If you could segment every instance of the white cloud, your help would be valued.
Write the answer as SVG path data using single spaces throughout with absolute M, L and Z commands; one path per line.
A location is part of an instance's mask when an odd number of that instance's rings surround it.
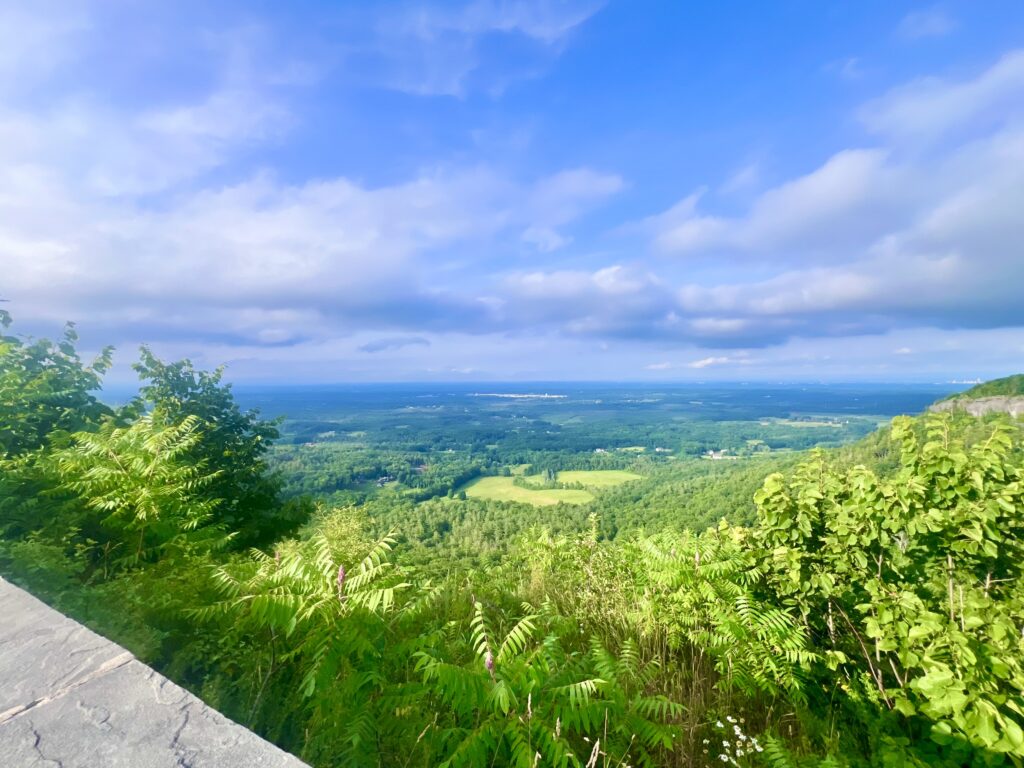
M 723 194 L 734 194 L 750 190 L 759 184 L 761 177 L 761 171 L 759 163 L 753 162 L 742 167 L 734 173 L 721 185 L 720 190 Z
M 935 349 L 934 338 L 914 336 L 918 329 L 1010 329 L 1024 326 L 1018 287 L 1024 283 L 1024 216 L 1024 52 L 1011 52 L 972 79 L 918 81 L 886 93 L 860 112 L 871 143 L 834 152 L 817 166 L 765 189 L 756 162 L 741 168 L 713 195 L 700 188 L 640 226 L 656 251 L 685 257 L 653 260 L 644 245 L 611 243 L 609 255 L 592 253 L 581 235 L 586 217 L 627 188 L 621 175 L 585 166 L 517 178 L 484 165 L 441 163 L 379 184 L 338 174 L 295 180 L 234 161 L 287 135 L 297 121 L 282 84 L 305 81 L 303 66 L 254 66 L 241 33 L 229 56 L 200 63 L 206 78 L 172 98 L 123 105 L 97 91 L 8 100 L 0 110 L 0 288 L 21 323 L 82 319 L 122 341 L 151 340 L 188 355 L 198 345 L 219 359 L 269 361 L 318 374 L 309 357 L 334 355 L 361 376 L 392 351 L 441 376 L 472 361 L 475 376 L 499 369 L 512 348 L 526 360 L 535 346 L 564 368 L 567 352 L 604 356 L 586 371 L 620 377 L 621 371 L 760 366 L 739 350 L 765 346 L 812 349 L 816 365 L 834 351 L 828 339 L 901 332 L 881 348 L 889 365 L 904 364 L 903 344 L 921 359 Z M 588 13 L 544 6 L 482 4 L 418 21 L 394 34 L 456 51 L 468 40 L 470 53 L 445 72 L 463 93 L 478 72 L 477 43 L 490 34 L 514 34 L 554 51 Z M 34 39 L 74 40 L 87 26 L 39 33 Z M 527 256 L 544 267 L 516 270 L 514 256 Z M 522 375 L 553 369 L 519 363 Z M 966 330 L 949 336 L 977 342 Z
M 489 32 L 519 33 L 548 44 L 557 43 L 573 29 L 592 15 L 603 4 L 598 2 L 572 3 L 558 3 L 547 0 L 520 0 L 513 2 L 498 2 L 480 0 L 448 13 L 431 13 L 420 10 L 415 17 L 414 26 L 420 34 L 428 37 L 436 35 L 438 31 L 455 30 L 468 35 L 479 35 Z
M 371 189 L 341 178 L 287 187 L 266 174 L 229 187 L 180 196 L 168 207 L 142 209 L 131 203 L 79 196 L 44 172 L 6 172 L 6 194 L 0 196 L 0 257 L 5 267 L 5 291 L 18 299 L 19 312 L 33 313 L 43 306 L 61 306 L 65 312 L 99 310 L 113 325 L 139 311 L 136 322 L 171 324 L 165 310 L 172 305 L 194 307 L 189 325 L 198 334 L 211 326 L 211 307 L 275 307 L 299 311 L 294 317 L 296 332 L 313 333 L 325 325 L 324 315 L 335 315 L 334 331 L 345 328 L 344 317 L 394 327 L 468 322 L 493 313 L 494 302 L 430 289 L 430 257 L 440 249 L 485 241 L 511 226 L 524 226 L 531 218 L 529 192 L 483 168 L 422 176 L 402 184 Z M 219 317 L 217 327 L 225 332 L 247 334 L 267 322 L 259 313 L 247 320 L 237 311 L 230 322 Z M 594 285 L 610 293 L 630 288 L 611 268 L 596 275 Z
M 744 364 L 749 362 L 748 360 L 741 358 L 738 359 L 727 356 L 710 356 L 687 363 L 687 367 L 694 369 L 702 369 L 714 366 L 720 366 L 732 364 Z
M 30 4 L 0 4 L 0 94 L 13 91 L 30 92 L 33 87 L 67 61 L 75 47 L 75 39 L 88 30 L 91 24 L 86 7 L 68 7 L 62 3 L 54 3 L 49 0 L 39 0 Z
M 669 210 L 644 222 L 656 247 L 665 252 L 717 258 L 724 253 L 749 254 L 783 263 L 852 261 L 927 220 L 936 228 L 955 219 L 951 206 L 959 210 L 971 196 L 988 196 L 987 190 L 997 187 L 1015 201 L 1019 182 L 1015 168 L 1005 165 L 1018 157 L 1017 144 L 1024 139 L 1024 50 L 1008 53 L 973 79 L 955 82 L 927 79 L 897 88 L 862 108 L 861 116 L 868 129 L 889 141 L 887 146 L 841 150 L 813 171 L 761 192 L 743 215 L 728 217 L 704 211 L 703 189 L 690 194 Z M 971 217 L 1001 215 L 1006 206 L 993 198 L 994 214 L 973 205 Z
M 20 321 L 58 321 L 77 318 L 135 338 L 191 337 L 268 345 L 296 344 L 305 339 L 369 329 L 386 330 L 471 326 L 485 332 L 504 305 L 502 297 L 484 295 L 472 274 L 457 292 L 437 286 L 438 257 L 477 252 L 501 233 L 519 232 L 538 249 L 562 247 L 572 239 L 563 229 L 624 186 L 620 177 L 581 167 L 519 182 L 480 166 L 434 167 L 382 186 L 338 176 L 287 183 L 268 171 L 238 170 L 233 160 L 250 148 L 279 140 L 296 123 L 282 88 L 309 82 L 307 66 L 266 55 L 273 47 L 258 27 L 203 32 L 201 44 L 210 57 L 195 63 L 206 86 L 185 88 L 175 99 L 134 99 L 129 106 L 94 90 L 88 97 L 66 87 L 0 108 L 0 285 Z M 438 25 L 468 34 L 519 29 L 548 45 L 585 17 L 561 7 L 480 4 Z M 25 18 L 26 39 L 55 40 L 70 32 Z M 93 45 L 107 34 L 103 27 L 90 30 Z M 73 61 L 76 50 L 63 51 Z
M 836 75 L 843 80 L 852 82 L 859 80 L 864 77 L 865 73 L 863 65 L 861 61 L 858 57 L 847 57 L 829 63 L 824 67 L 825 71 Z
M 561 235 L 553 229 L 549 227 L 530 226 L 521 233 L 521 240 L 526 243 L 534 246 L 538 250 L 542 252 L 551 252 L 564 247 L 571 242 L 571 238 L 565 237 Z
M 897 142 L 933 142 L 954 131 L 987 130 L 1019 122 L 1024 116 L 1024 50 L 1014 50 L 1004 55 L 992 66 L 978 76 L 968 80 L 950 81 L 937 78 L 923 78 L 892 90 L 882 97 L 867 104 L 860 114 L 869 130 Z
M 943 37 L 955 30 L 957 23 L 946 11 L 939 7 L 934 7 L 909 13 L 901 20 L 898 30 L 901 35 L 909 39 L 936 38 Z
M 407 349 L 409 347 L 428 347 L 432 344 L 427 338 L 420 336 L 399 336 L 381 338 L 366 342 L 358 347 L 359 351 L 370 353 L 375 353 Z
M 879 149 L 858 149 L 840 151 L 814 171 L 765 191 L 757 197 L 748 213 L 739 219 L 699 213 L 700 191 L 691 194 L 667 212 L 648 219 L 647 226 L 655 234 L 655 243 L 662 251 L 678 253 L 719 252 L 723 250 L 762 253 L 814 250 L 819 255 L 844 253 L 848 243 L 862 244 L 865 233 L 881 233 L 913 193 L 905 183 L 900 169 L 887 163 L 887 152 Z
M 538 181 L 527 194 L 526 207 L 531 224 L 521 234 L 522 241 L 535 247 L 542 252 L 551 252 L 567 246 L 572 239 L 560 233 L 557 228 L 572 221 L 621 191 L 626 184 L 619 175 L 598 172 L 588 168 L 576 168 L 551 175 Z
M 536 75 L 536 69 L 558 54 L 570 33 L 596 12 L 603 3 L 586 1 L 554 2 L 547 0 L 520 0 L 512 2 L 479 1 L 439 7 L 428 7 L 417 4 L 403 4 L 378 17 L 370 36 L 350 41 L 350 66 L 375 84 L 416 95 L 463 97 L 471 87 L 498 94 L 513 80 Z M 492 35 L 518 36 L 532 42 L 539 48 L 531 62 L 510 69 L 506 66 L 497 70 L 488 66 L 486 39 Z
M 631 285 L 627 310 L 619 311 L 596 286 L 595 273 L 554 271 L 530 276 L 531 298 L 536 305 L 543 294 L 557 309 L 530 308 L 537 317 L 560 320 L 568 333 L 610 334 L 694 342 L 712 347 L 777 345 L 792 337 L 872 335 L 898 327 L 1024 327 L 1024 310 L 1016 287 L 1024 283 L 1024 262 L 1017 250 L 1024 234 L 1024 123 L 1005 118 L 1012 90 L 1024 104 L 1024 91 L 1009 74 L 1017 56 L 1009 55 L 969 81 L 928 88 L 934 103 L 984 102 L 994 118 L 939 152 L 907 153 L 898 145 L 839 151 L 814 171 L 761 192 L 742 215 L 728 217 L 706 212 L 704 190 L 698 190 L 643 225 L 661 251 L 686 255 L 688 268 L 678 282 L 650 276 Z M 893 114 L 905 113 L 899 97 L 915 104 L 921 96 L 915 87 L 906 87 L 884 97 Z M 687 279 L 689 273 L 702 270 L 710 275 L 730 274 L 726 280 Z M 748 259 L 748 272 L 722 263 L 738 255 Z M 985 93 L 985 99 L 955 95 Z
M 34 173 L 78 196 L 125 196 L 129 198 L 165 192 L 219 167 L 246 148 L 281 137 L 294 121 L 289 109 L 267 84 L 267 77 L 247 60 L 257 57 L 257 51 L 244 51 L 247 35 L 241 31 L 222 43 L 209 61 L 211 84 L 203 92 L 126 109 L 98 93 L 87 94 L 56 88 L 54 96 L 30 107 L 13 100 L 0 106 L 0 169 Z M 72 50 L 63 54 L 73 58 Z

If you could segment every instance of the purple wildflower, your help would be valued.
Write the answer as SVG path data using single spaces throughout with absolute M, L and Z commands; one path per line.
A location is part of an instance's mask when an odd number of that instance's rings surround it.
M 337 586 L 339 598 L 340 601 L 344 601 L 345 597 L 343 594 L 346 573 L 344 565 L 339 565 L 337 577 Z
M 484 664 L 485 662 L 485 667 L 491 676 L 494 677 L 494 666 L 495 668 L 494 658 L 492 653 L 489 649 L 485 655 Z

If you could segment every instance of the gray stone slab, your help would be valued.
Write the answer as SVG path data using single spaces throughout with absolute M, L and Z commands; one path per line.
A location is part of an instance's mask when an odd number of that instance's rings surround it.
M 11 768 L 101 768 L 302 768 L 302 762 L 205 705 L 202 701 L 138 661 L 123 649 L 70 620 L 0 578 L 0 763 Z
M 125 663 L 132 658 L 127 651 L 50 608 L 24 591 L 0 579 L 0 722 L 13 709 L 23 707 L 61 690 L 71 687 L 106 669 Z

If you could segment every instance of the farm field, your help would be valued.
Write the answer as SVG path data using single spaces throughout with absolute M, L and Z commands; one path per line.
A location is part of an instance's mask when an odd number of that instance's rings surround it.
M 583 504 L 590 502 L 594 497 L 589 491 L 572 489 L 531 489 L 515 485 L 512 477 L 481 477 L 470 482 L 463 489 L 469 498 L 499 501 L 509 501 L 530 504 L 536 506 L 548 506 L 560 503 Z
M 605 488 L 617 486 L 630 481 L 642 479 L 642 476 L 636 473 L 624 470 L 567 470 L 558 472 L 556 476 L 557 481 L 561 483 L 577 483 L 590 488 Z
M 525 503 L 537 506 L 547 506 L 560 503 L 583 504 L 593 501 L 594 497 L 590 490 L 574 489 L 554 489 L 541 487 L 540 475 L 526 475 L 526 483 L 536 482 L 538 487 L 530 488 L 515 484 L 514 477 L 490 476 L 475 479 L 462 488 L 468 498 Z M 587 488 L 602 489 L 614 487 L 629 481 L 643 479 L 640 474 L 623 470 L 569 470 L 557 472 L 556 478 L 559 483 L 577 483 Z M 521 465 L 513 469 L 514 474 L 521 474 L 525 467 Z

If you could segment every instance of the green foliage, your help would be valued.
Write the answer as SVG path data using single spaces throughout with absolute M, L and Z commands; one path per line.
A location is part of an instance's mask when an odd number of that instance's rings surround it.
M 729 422 L 726 405 L 711 427 L 648 421 L 580 424 L 557 403 L 533 404 L 528 418 L 483 408 L 473 429 L 441 409 L 425 409 L 434 427 L 383 446 L 333 443 L 269 448 L 277 428 L 240 408 L 220 372 L 199 372 L 187 361 L 165 364 L 144 349 L 137 369 L 144 382 L 139 399 L 116 413 L 94 399 L 111 353 L 88 365 L 79 360 L 71 327 L 57 344 L 0 335 L 0 570 L 189 685 L 215 706 L 317 765 L 525 766 L 969 766 L 1024 765 L 1024 456 L 1020 422 L 946 414 L 894 420 L 891 429 L 837 452 L 755 458 L 784 429 L 793 445 L 814 445 L 822 432 L 847 429 L 824 421 Z M 589 505 L 534 506 L 468 499 L 457 490 L 478 474 L 500 476 L 512 487 L 565 484 L 565 469 L 635 471 L 643 478 L 595 493 Z M 751 455 L 742 462 L 683 461 L 641 451 L 672 436 L 680 455 L 728 444 Z M 353 503 L 317 506 L 297 495 L 283 505 L 266 461 L 272 455 L 276 468 L 301 476 L 291 484 Z M 364 426 L 402 432 L 405 410 Z
M 256 412 L 243 412 L 235 401 L 230 385 L 222 383 L 223 368 L 210 373 L 198 370 L 187 360 L 171 363 L 162 362 L 145 346 L 140 350 L 140 360 L 133 366 L 142 381 L 139 399 L 128 408 L 139 413 L 149 411 L 155 423 L 161 425 L 177 425 L 188 419 L 195 419 L 203 436 L 188 448 L 188 456 L 193 463 L 205 465 L 215 474 L 204 492 L 208 501 L 216 501 L 215 518 L 237 534 L 237 542 L 242 545 L 264 543 L 285 532 L 299 521 L 283 519 L 278 515 L 280 480 L 267 474 L 264 456 L 279 433 L 273 424 L 259 419 Z
M 0 333 L 0 458 L 17 456 L 41 448 L 48 441 L 64 433 L 81 430 L 95 424 L 111 411 L 97 401 L 92 393 L 100 388 L 101 377 L 111 364 L 113 349 L 107 348 L 89 365 L 83 364 L 76 350 L 77 335 L 72 324 L 68 324 L 60 341 L 24 339 Z M 10 316 L 5 312 L 0 318 L 0 328 L 5 329 L 10 325 Z
M 756 498 L 762 515 L 756 535 L 766 587 L 812 631 L 823 658 L 820 676 L 855 701 L 874 701 L 895 716 L 884 718 L 898 738 L 910 738 L 911 750 L 926 762 L 992 761 L 987 754 L 1024 758 L 1024 669 L 1022 665 L 1024 604 L 1019 572 L 1024 561 L 1024 489 L 1019 430 L 1003 420 L 989 421 L 985 437 L 969 444 L 962 437 L 976 422 L 947 415 L 930 415 L 919 425 L 906 418 L 894 420 L 892 438 L 900 446 L 901 468 L 890 478 L 881 478 L 863 466 L 836 471 L 819 455 L 789 479 L 771 475 Z M 930 737 L 932 745 L 918 745 L 919 736 Z
M 974 386 L 962 393 L 953 395 L 946 399 L 964 398 L 969 399 L 998 396 L 1024 396 L 1024 374 L 1017 374 L 984 382 Z
M 75 432 L 69 445 L 50 454 L 45 463 L 58 489 L 73 492 L 81 501 L 75 521 L 79 555 L 101 560 L 105 575 L 112 566 L 131 567 L 165 554 L 168 548 L 213 547 L 225 542 L 225 531 L 212 521 L 218 500 L 208 498 L 207 490 L 218 474 L 207 470 L 204 462 L 193 463 L 189 455 L 202 438 L 196 417 L 187 417 L 181 424 L 159 427 L 148 414 L 125 428 L 108 421 L 95 432 Z
M 220 568 L 214 577 L 223 600 L 193 615 L 222 634 L 223 656 L 212 659 L 220 681 L 237 676 L 237 685 L 208 684 L 205 693 L 227 709 L 241 714 L 315 763 L 472 766 L 493 761 L 503 765 L 582 765 L 591 753 L 653 766 L 655 755 L 672 746 L 675 729 L 668 721 L 680 715 L 680 706 L 648 690 L 657 677 L 657 666 L 642 662 L 631 645 L 617 658 L 595 639 L 582 648 L 560 636 L 564 621 L 549 607 L 516 615 L 512 606 L 486 608 L 482 600 L 471 601 L 454 585 L 412 584 L 387 556 L 394 542 L 389 536 L 372 545 L 363 540 L 356 511 L 338 509 L 325 515 L 309 539 L 283 543 L 273 556 L 254 551 L 248 560 Z M 361 564 L 338 573 L 362 555 Z M 243 666 L 237 675 L 224 674 Z

